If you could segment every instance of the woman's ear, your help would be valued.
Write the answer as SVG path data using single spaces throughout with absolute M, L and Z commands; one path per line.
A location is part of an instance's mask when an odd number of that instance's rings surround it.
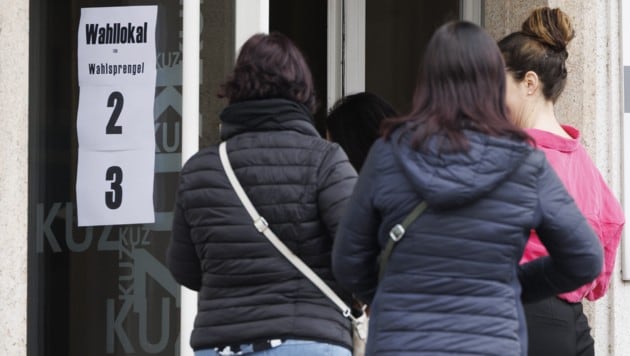
M 528 95 L 532 95 L 536 93 L 539 88 L 540 84 L 539 78 L 537 74 L 533 71 L 527 71 L 522 82 L 526 87 Z

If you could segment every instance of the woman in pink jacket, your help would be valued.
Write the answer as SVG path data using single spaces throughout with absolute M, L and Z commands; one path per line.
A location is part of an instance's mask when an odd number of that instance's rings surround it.
M 507 73 L 507 103 L 513 119 L 520 126 L 526 129 L 538 148 L 544 151 L 548 160 L 601 240 L 605 255 L 604 267 L 600 276 L 594 281 L 574 291 L 534 303 L 524 304 L 528 326 L 530 356 L 594 355 L 594 344 L 587 319 L 583 312 L 581 301 L 585 298 L 592 301 L 602 298 L 608 288 L 624 223 L 624 217 L 621 207 L 579 140 L 580 132 L 574 127 L 560 124 L 554 112 L 554 104 L 565 87 L 567 76 L 566 60 L 568 56 L 566 46 L 574 36 L 574 31 L 567 15 L 559 9 L 543 8 L 535 9 L 523 24 L 521 31 L 510 34 L 498 42 L 506 63 Z M 532 233 L 521 262 L 526 262 L 548 254 L 536 235 Z

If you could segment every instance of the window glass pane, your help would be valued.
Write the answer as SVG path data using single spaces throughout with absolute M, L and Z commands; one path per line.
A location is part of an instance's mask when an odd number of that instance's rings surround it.
M 445 22 L 459 18 L 459 0 L 431 1 L 403 0 L 366 0 L 366 90 L 381 96 L 390 102 L 401 114 L 409 110 L 420 61 L 426 45 L 435 29 Z
M 54 1 L 31 1 L 30 139 L 29 206 L 29 355 L 72 356 L 97 355 L 176 355 L 179 348 L 179 288 L 165 266 L 165 254 L 170 234 L 170 224 L 178 175 L 181 164 L 181 30 L 182 26 L 181 5 L 178 1 L 160 0 L 111 1 L 93 0 L 60 0 Z M 154 191 L 155 224 L 88 227 L 77 227 L 75 185 L 78 149 L 76 127 L 79 90 L 77 76 L 77 35 L 81 7 L 157 5 L 158 9 L 156 32 L 157 78 L 154 113 L 156 152 Z

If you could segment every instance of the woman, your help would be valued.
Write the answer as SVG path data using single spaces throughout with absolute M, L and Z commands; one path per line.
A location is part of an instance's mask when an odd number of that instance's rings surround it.
M 507 102 L 513 120 L 534 138 L 536 147 L 544 152 L 549 162 L 598 236 L 604 249 L 605 261 L 602 273 L 593 281 L 573 291 L 524 305 L 529 334 L 529 354 L 533 356 L 594 355 L 594 342 L 589 332 L 590 328 L 581 303 L 582 299 L 597 300 L 607 291 L 624 223 L 624 216 L 619 204 L 579 140 L 580 133 L 576 128 L 560 124 L 555 116 L 554 105 L 566 85 L 567 76 L 566 61 L 568 54 L 566 47 L 575 35 L 570 20 L 566 14 L 559 9 L 545 7 L 534 10 L 522 26 L 522 30 L 509 35 L 498 43 L 506 62 L 508 83 Z M 547 255 L 547 251 L 534 232 L 526 247 L 522 263 Z
M 368 92 L 361 92 L 340 98 L 333 106 L 327 118 L 327 135 L 328 139 L 339 144 L 343 148 L 356 171 L 360 171 L 371 146 L 379 136 L 379 127 L 386 118 L 398 116 L 393 107 L 378 95 Z M 365 340 L 358 339 L 357 335 L 354 335 L 353 355 L 364 355 L 365 349 Z M 353 313 L 357 316 L 369 311 L 368 306 L 362 304 L 358 299 L 353 302 Z
M 190 342 L 197 356 L 240 354 L 289 355 L 350 355 L 352 342 L 349 322 L 329 299 L 283 257 L 264 236 L 257 231 L 227 179 L 219 159 L 217 145 L 202 150 L 190 159 L 182 169 L 176 203 L 172 237 L 167 259 L 170 270 L 179 283 L 199 292 L 198 312 Z M 222 87 L 221 96 L 228 99 L 229 104 L 221 114 L 221 139 L 227 142 L 227 151 L 236 175 L 253 204 L 283 242 L 349 303 L 351 298 L 339 289 L 332 276 L 330 258 L 333 239 L 340 217 L 355 183 L 356 173 L 340 147 L 321 138 L 314 127 L 312 114 L 316 107 L 311 74 L 301 53 L 284 35 L 273 33 L 253 35 L 241 48 L 233 73 Z
M 338 100 L 333 106 L 327 118 L 327 133 L 330 140 L 337 143 L 343 148 L 356 171 L 360 171 L 371 146 L 375 140 L 379 137 L 379 129 L 382 122 L 385 118 L 397 116 L 396 112 L 390 104 L 380 97 L 370 92 L 361 92 L 344 97 Z
M 372 146 L 338 230 L 333 251 L 333 271 L 339 282 L 371 306 L 367 355 L 527 355 L 526 328 L 522 313 L 521 298 L 538 299 L 573 289 L 594 279 L 601 269 L 602 251 L 597 238 L 548 164 L 543 154 L 531 147 L 526 134 L 510 122 L 505 104 L 505 80 L 504 64 L 495 42 L 479 26 L 464 22 L 450 22 L 440 27 L 430 39 L 421 69 L 411 112 L 404 117 L 386 122 L 384 136 Z M 409 225 L 390 256 L 381 281 L 377 281 L 376 257 L 387 243 L 389 231 L 403 220 L 422 200 L 428 204 L 427 210 Z M 518 263 L 532 227 L 536 230 L 551 254 L 518 267 Z

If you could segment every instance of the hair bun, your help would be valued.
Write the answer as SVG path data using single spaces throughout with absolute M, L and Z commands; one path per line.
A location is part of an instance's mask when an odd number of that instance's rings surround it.
M 568 15 L 558 8 L 552 9 L 548 7 L 542 7 L 534 10 L 522 25 L 522 32 L 526 35 L 536 38 L 540 42 L 549 46 L 557 51 L 565 51 L 568 44 L 575 36 L 574 30 Z

